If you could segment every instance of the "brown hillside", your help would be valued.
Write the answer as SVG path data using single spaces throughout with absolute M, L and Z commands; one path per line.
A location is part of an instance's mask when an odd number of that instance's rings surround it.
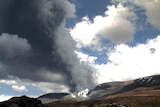
M 97 100 L 86 101 L 80 102 L 65 102 L 59 101 L 48 104 L 46 104 L 50 107 L 110 107 L 112 106 L 108 106 L 112 103 L 114 103 L 122 105 L 128 105 L 128 107 L 160 107 L 160 89 L 156 87 L 151 87 L 153 88 L 138 88 L 132 91 L 124 93 L 111 96 L 101 99 Z M 118 106 L 116 107 L 120 107 L 122 106 Z

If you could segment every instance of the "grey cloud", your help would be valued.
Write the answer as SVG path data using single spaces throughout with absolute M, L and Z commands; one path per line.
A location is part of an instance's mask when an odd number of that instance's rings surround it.
M 27 79 L 36 82 L 50 82 L 55 83 L 61 85 L 70 86 L 71 91 L 80 90 L 80 88 L 89 88 L 95 85 L 94 78 L 92 77 L 93 71 L 91 67 L 86 64 L 80 64 L 79 60 L 74 52 L 75 48 L 74 42 L 70 36 L 67 30 L 64 28 L 65 24 L 65 17 L 73 17 L 75 12 L 74 5 L 65 0 L 4 0 L 0 0 L 0 6 L 4 6 L 0 8 L 0 34 L 4 33 L 8 34 L 2 36 L 9 39 L 5 40 L 16 39 L 17 50 L 13 48 L 9 50 L 15 54 L 21 50 L 23 50 L 22 53 L 31 48 L 33 49 L 28 56 L 19 55 L 21 54 L 16 55 L 16 58 L 10 59 L 4 57 L 0 57 L 1 58 L 0 62 L 2 66 L 0 69 L 0 73 L 4 75 L 0 78 L 6 78 L 9 76 L 13 76 L 17 77 L 21 79 Z M 27 45 L 22 45 L 17 47 L 17 45 L 23 43 Z M 10 44 L 14 44 L 13 40 Z M 4 51 L 4 52 L 8 53 L 8 51 Z M 7 47 L 6 44 L 2 43 Z M 19 36 L 12 35 L 14 34 Z
M 0 37 L 0 55 L 6 57 L 10 58 L 15 57 L 21 55 L 26 55 L 30 50 L 31 52 L 31 47 L 28 43 L 28 41 L 24 38 L 20 38 L 16 35 L 10 35 L 6 33 L 3 33 Z

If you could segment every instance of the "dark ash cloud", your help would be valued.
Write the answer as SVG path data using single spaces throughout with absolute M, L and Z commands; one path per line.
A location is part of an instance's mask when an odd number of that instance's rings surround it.
M 79 60 L 74 52 L 75 48 L 74 46 L 74 42 L 65 28 L 65 18 L 74 16 L 74 5 L 70 4 L 68 1 L 64 0 L 4 0 L 0 0 L 0 35 L 1 33 L 0 40 L 0 48 L 4 47 L 10 51 L 0 50 L 0 62 L 1 66 L 0 69 L 1 79 L 5 79 L 9 76 L 13 76 L 17 77 L 21 79 L 26 79 L 31 80 L 37 82 L 51 82 L 60 84 L 65 85 L 70 87 L 71 91 L 78 90 L 85 88 L 89 88 L 93 86 L 95 82 L 94 81 L 92 76 L 93 70 L 91 67 L 84 63 L 80 63 Z M 14 38 L 16 42 L 11 43 L 12 48 L 7 47 L 7 42 L 12 41 Z M 7 38 L 5 42 L 6 43 L 2 43 L 2 37 Z M 13 57 L 2 57 L 7 55 L 8 56 L 15 56 Z M 18 43 L 15 45 L 13 44 Z

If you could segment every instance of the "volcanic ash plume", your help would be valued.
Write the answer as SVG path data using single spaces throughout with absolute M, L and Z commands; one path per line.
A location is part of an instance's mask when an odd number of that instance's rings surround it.
M 65 27 L 65 19 L 74 16 L 75 10 L 75 6 L 66 0 L 0 0 L 0 45 L 0 79 L 7 79 L 11 77 L 19 78 L 23 80 L 30 80 L 34 82 L 44 82 L 55 83 L 60 85 L 64 85 L 70 88 L 71 91 L 77 91 L 82 89 L 94 87 L 95 83 L 93 76 L 94 72 L 93 68 L 84 62 L 80 62 L 76 55 L 74 51 L 76 50 L 74 41 L 72 39 L 68 31 Z

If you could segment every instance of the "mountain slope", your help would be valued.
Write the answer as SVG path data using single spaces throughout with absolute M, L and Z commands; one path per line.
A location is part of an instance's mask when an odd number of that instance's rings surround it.
M 140 87 L 151 87 L 155 86 L 160 87 L 160 75 L 153 75 L 155 76 L 151 76 L 140 78 L 135 80 L 122 82 L 114 82 L 106 83 L 98 85 L 95 89 L 90 91 L 89 95 L 91 99 L 95 99 L 105 97 L 111 95 L 113 95 L 126 92 L 133 90 Z
M 116 94 L 129 91 L 135 89 L 136 88 L 143 87 L 147 87 L 160 86 L 160 75 L 154 75 L 156 76 L 151 76 L 140 78 L 135 80 L 131 83 L 126 85 L 121 89 L 115 93 L 112 94 Z
M 88 97 L 89 95 L 90 99 L 95 99 L 100 98 L 106 96 L 112 95 L 112 93 L 116 93 L 118 91 L 122 88 L 124 87 L 125 83 L 123 82 L 111 82 L 109 83 L 104 83 L 99 85 L 94 89 L 90 91 Z
M 134 90 L 141 88 L 144 90 L 138 92 L 140 92 L 145 91 L 143 92 L 147 92 L 146 89 L 149 88 L 155 92 L 159 92 L 152 89 L 153 87 L 159 89 L 160 89 L 160 75 L 153 75 L 155 76 L 150 76 L 137 79 L 129 81 L 119 82 L 114 82 L 104 83 L 99 85 L 89 92 L 87 96 L 88 96 L 87 100 L 91 100 L 102 99 L 109 98 L 111 96 L 116 95 L 123 94 L 123 95 L 120 96 L 126 95 L 124 93 L 132 91 L 134 92 Z M 42 101 L 43 104 L 49 103 L 54 101 L 55 102 L 62 102 L 60 101 L 67 103 L 71 102 L 73 103 L 79 101 L 83 101 L 77 97 L 79 96 L 77 96 L 73 98 L 72 95 L 71 95 L 67 93 L 51 93 L 39 97 L 38 99 Z M 127 94 L 131 96 L 130 97 L 134 95 L 136 93 L 132 94 L 133 95 Z M 139 95 L 139 97 L 142 97 L 140 94 Z M 137 97 L 136 95 L 135 97 Z
M 55 99 L 61 99 L 65 96 L 70 95 L 67 93 L 50 93 L 43 95 L 38 97 L 38 98 L 42 98 Z
M 58 101 L 47 104 L 46 105 L 50 107 L 160 107 L 160 88 L 156 87 L 144 87 L 142 88 L 137 88 L 135 89 L 124 93 L 113 95 L 99 99 L 95 100 L 91 100 L 79 102 L 72 102 Z
M 65 99 L 66 96 L 70 96 L 70 94 L 66 93 L 49 93 L 38 97 L 38 99 L 42 101 L 43 105 L 45 103 L 49 103 L 49 102 L 61 100 Z

